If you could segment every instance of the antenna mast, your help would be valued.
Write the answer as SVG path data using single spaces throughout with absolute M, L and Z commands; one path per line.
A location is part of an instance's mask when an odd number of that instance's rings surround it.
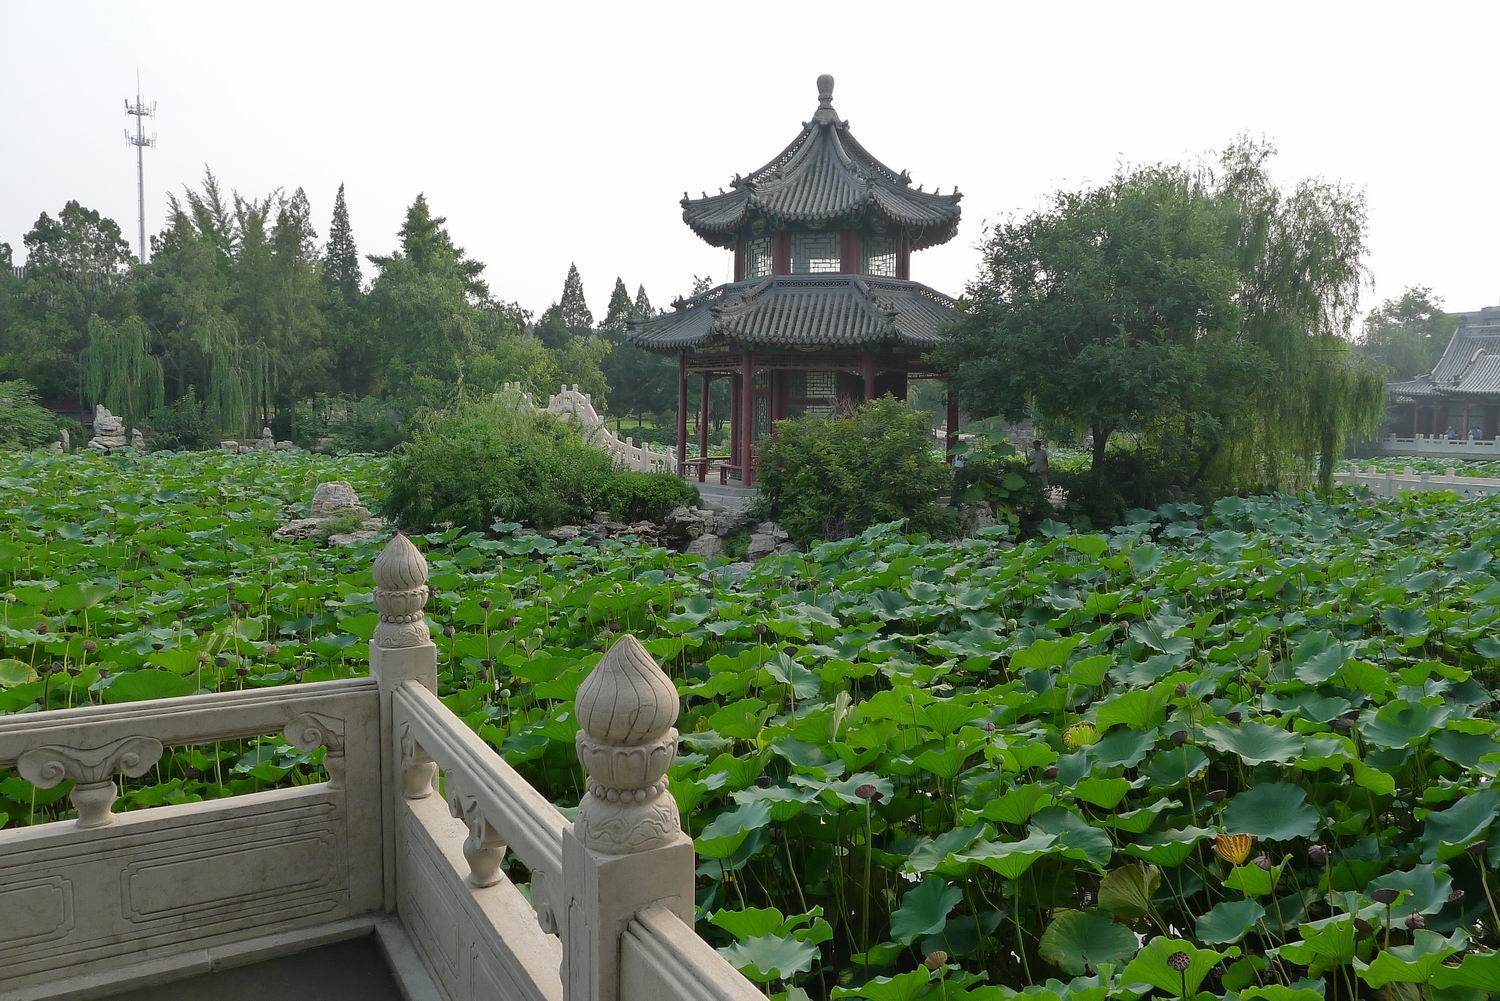
M 143 152 L 146 147 L 156 147 L 157 141 L 154 132 L 148 139 L 144 132 L 144 118 L 156 116 L 156 105 L 154 101 L 148 106 L 141 97 L 139 76 L 138 72 L 137 93 L 134 104 L 127 98 L 125 102 L 125 110 L 127 114 L 135 117 L 137 122 L 134 136 L 127 128 L 125 134 L 126 142 L 136 148 L 138 173 L 139 247 L 139 260 L 144 264 L 146 260 L 146 249 L 144 191 L 144 175 Z

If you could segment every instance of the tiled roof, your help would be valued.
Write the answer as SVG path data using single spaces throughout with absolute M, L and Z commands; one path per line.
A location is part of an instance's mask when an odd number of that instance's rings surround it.
M 831 104 L 833 79 L 826 75 L 819 78 L 820 102 L 818 111 L 780 155 L 745 177 L 735 176 L 729 192 L 682 199 L 684 221 L 701 237 L 715 246 L 731 247 L 740 228 L 756 217 L 784 226 L 788 224 L 822 224 L 870 216 L 890 227 L 905 229 L 915 250 L 945 242 L 955 235 L 960 216 L 958 190 L 946 195 L 913 188 L 908 174 L 894 171 L 872 156 L 853 136 L 846 121 L 840 119 Z
M 1393 396 L 1409 398 L 1420 396 L 1500 396 L 1500 308 L 1490 307 L 1476 312 L 1459 314 L 1459 324 L 1430 376 L 1388 385 L 1388 391 Z
M 1404 398 L 1431 397 L 1439 395 L 1433 387 L 1429 376 L 1424 376 L 1417 379 L 1387 384 L 1388 395 Z
M 633 343 L 652 350 L 671 351 L 717 344 L 765 347 L 859 347 L 894 346 L 926 351 L 944 342 L 943 327 L 955 318 L 952 299 L 916 282 L 867 276 L 818 274 L 768 277 L 724 285 L 674 305 L 673 311 L 651 319 L 632 323 L 629 336 Z

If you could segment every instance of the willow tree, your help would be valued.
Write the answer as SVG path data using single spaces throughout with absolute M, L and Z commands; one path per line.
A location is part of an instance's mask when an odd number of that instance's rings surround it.
M 1177 495 L 1304 487 L 1319 478 L 1327 490 L 1337 456 L 1347 438 L 1377 427 L 1382 408 L 1381 379 L 1357 359 L 1348 336 L 1365 276 L 1365 211 L 1363 197 L 1337 184 L 1307 180 L 1283 192 L 1265 168 L 1274 151 L 1268 145 L 1241 140 L 1214 166 L 1152 166 L 1121 171 L 1105 185 L 1055 194 L 1043 208 L 990 232 L 979 276 L 971 282 L 949 345 L 940 355 L 972 416 L 1020 419 L 1036 414 L 1092 434 L 1094 489 L 1129 504 L 1152 505 Z M 1128 454 L 1110 451 L 1118 432 L 1131 437 Z
M 1215 466 L 1225 490 L 1261 485 L 1277 488 L 1300 488 L 1316 482 L 1325 494 L 1331 489 L 1334 466 L 1347 440 L 1377 431 L 1385 407 L 1381 375 L 1357 356 L 1351 339 L 1361 291 L 1366 284 L 1367 214 L 1364 194 L 1339 183 L 1318 179 L 1301 180 L 1288 192 L 1272 180 L 1266 167 L 1276 150 L 1269 144 L 1242 138 L 1224 152 L 1214 186 L 1230 220 L 1228 235 L 1240 278 L 1241 342 L 1266 360 L 1268 377 L 1258 381 L 1244 406 L 1227 415 L 1227 432 Z
M 100 404 L 122 418 L 127 429 L 135 428 L 144 416 L 164 402 L 164 384 L 161 360 L 151 352 L 149 329 L 139 317 L 131 316 L 114 325 L 96 315 L 89 317 L 88 340 L 81 357 L 82 395 L 90 404 Z

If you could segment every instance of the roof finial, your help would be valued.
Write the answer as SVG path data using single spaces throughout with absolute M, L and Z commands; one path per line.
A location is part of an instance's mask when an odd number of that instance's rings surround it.
M 819 109 L 832 109 L 831 100 L 835 81 L 833 76 L 825 73 L 816 78 L 819 95 Z

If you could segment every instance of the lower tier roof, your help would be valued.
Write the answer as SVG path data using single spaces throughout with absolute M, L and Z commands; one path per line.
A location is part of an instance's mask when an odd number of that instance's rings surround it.
M 664 352 L 734 345 L 749 347 L 848 348 L 902 347 L 925 352 L 945 342 L 944 328 L 956 318 L 953 299 L 919 283 L 905 280 L 846 274 L 814 274 L 765 277 L 722 285 L 694 297 L 676 302 L 670 312 L 630 324 L 629 339 L 640 347 Z

